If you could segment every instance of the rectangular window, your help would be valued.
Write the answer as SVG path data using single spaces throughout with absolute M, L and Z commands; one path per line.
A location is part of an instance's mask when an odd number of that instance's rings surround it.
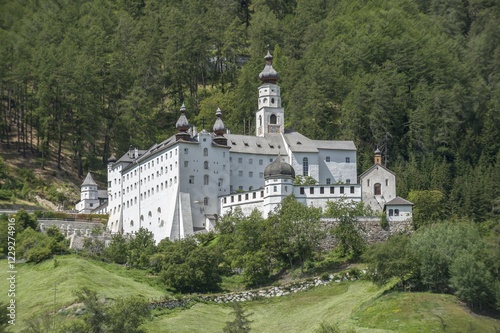
M 386 179 L 385 180 L 385 185 L 388 186 L 388 181 L 390 180 Z
M 263 165 L 263 160 L 261 159 L 259 159 L 259 165 Z
M 304 194 L 305 192 L 305 191 L 304 187 L 300 187 L 300 194 Z
M 355 189 L 354 186 L 351 186 L 350 189 L 350 193 L 353 194 L 355 193 Z
M 253 192 L 252 198 L 255 199 L 256 199 L 256 192 Z
M 314 187 L 310 187 L 310 194 L 314 194 Z
M 245 200 L 248 200 L 249 198 L 249 196 L 247 192 L 245 195 Z
M 342 185 L 340 188 L 340 194 L 344 194 L 344 188 Z
M 324 187 L 320 187 L 320 194 L 324 194 Z
M 249 164 L 253 164 L 253 160 L 251 157 L 249 160 Z
M 260 172 L 259 174 L 259 178 L 264 178 L 264 176 L 263 172 Z
M 249 177 L 252 178 L 253 177 L 253 173 L 251 170 L 249 173 Z
M 350 157 L 346 157 L 345 160 L 346 163 L 350 163 Z
M 242 159 L 240 156 L 238 159 L 238 163 L 241 164 L 242 163 Z
M 194 176 L 189 176 L 189 184 L 194 184 Z
M 326 180 L 326 184 L 331 184 L 331 178 L 327 178 Z
M 242 177 L 243 175 L 243 171 L 241 170 L 239 171 L 238 172 L 238 176 Z
M 188 148 L 184 148 L 184 153 L 187 154 L 188 154 L 189 151 Z
M 188 161 L 184 161 L 184 167 L 188 167 L 189 162 Z
M 335 192 L 335 187 L 331 186 L 330 187 L 330 194 L 334 194 Z

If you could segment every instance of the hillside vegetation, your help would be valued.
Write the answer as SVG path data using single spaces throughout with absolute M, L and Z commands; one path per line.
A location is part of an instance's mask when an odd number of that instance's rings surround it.
M 247 302 L 243 303 L 244 310 L 250 314 L 252 332 L 312 332 L 319 328 L 320 323 L 339 324 L 341 329 L 353 328 L 358 332 L 419 332 L 423 331 L 466 332 L 495 332 L 495 327 L 500 329 L 500 321 L 472 314 L 454 296 L 425 293 L 416 293 L 384 292 L 385 288 L 379 289 L 370 283 L 365 281 L 336 283 L 284 297 Z M 165 295 L 143 271 L 130 270 L 111 264 L 105 264 L 71 255 L 57 257 L 58 265 L 52 260 L 37 264 L 17 264 L 18 274 L 16 299 L 18 320 L 13 332 L 19 332 L 26 328 L 30 320 L 42 317 L 52 317 L 54 300 L 54 282 L 57 286 L 56 309 L 66 309 L 57 315 L 58 328 L 72 321 L 75 315 L 71 305 L 77 300 L 73 292 L 85 286 L 110 299 L 136 295 L 147 299 L 160 297 Z M 205 303 L 198 303 L 185 310 L 155 310 L 153 315 L 143 326 L 146 332 L 221 332 L 226 322 L 232 319 L 231 310 L 228 305 Z M 6 260 L 1 260 L 0 265 L 0 285 L 5 291 L 6 283 Z
M 0 135 L 2 154 L 16 151 L 22 156 L 36 158 L 38 167 L 44 168 L 50 162 L 56 168 L 73 169 L 80 178 L 89 169 L 103 169 L 111 153 L 122 155 L 130 145 L 145 148 L 170 136 L 182 102 L 186 103 L 190 123 L 210 128 L 216 107 L 222 108 L 225 123 L 233 133 L 253 133 L 258 74 L 262 69 L 266 45 L 270 45 L 274 57 L 274 66 L 280 73 L 287 128 L 293 128 L 315 139 L 349 139 L 357 144 L 360 171 L 371 165 L 372 150 L 379 146 L 389 167 L 398 174 L 398 195 L 405 197 L 413 190 L 437 190 L 443 194 L 444 211 L 481 221 L 498 215 L 500 208 L 499 140 L 500 132 L 500 3 L 496 1 L 341 0 L 337 1 L 302 0 L 288 1 L 277 0 L 139 1 L 2 0 L 0 4 Z

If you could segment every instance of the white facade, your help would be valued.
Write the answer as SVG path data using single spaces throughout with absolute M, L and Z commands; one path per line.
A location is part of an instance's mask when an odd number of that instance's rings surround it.
M 81 197 L 79 202 L 75 205 L 75 209 L 79 212 L 77 213 L 86 214 L 92 213 L 99 214 L 106 214 L 107 212 L 106 208 L 107 196 L 106 191 L 100 191 L 90 172 L 89 172 L 81 186 Z
M 325 207 L 328 201 L 344 198 L 359 201 L 369 198 L 369 190 L 365 190 L 363 184 L 357 184 L 356 159 L 356 147 L 352 141 L 336 141 L 312 140 L 297 132 L 285 132 L 284 123 L 285 114 L 281 104 L 280 88 L 276 83 L 279 76 L 270 63 L 272 58 L 269 53 L 266 57 L 267 64 L 260 77 L 263 82 L 258 91 L 258 109 L 256 113 L 256 136 L 227 134 L 221 119 L 221 110 L 216 111 L 217 119 L 211 133 L 205 130 L 188 132 L 189 126 L 184 105 L 181 109 L 181 115 L 176 125 L 179 133 L 147 150 L 131 149 L 118 160 L 112 159 L 108 167 L 109 217 L 108 229 L 112 232 L 136 233 L 142 226 L 153 232 L 156 241 L 166 238 L 178 239 L 202 230 L 211 230 L 220 216 L 239 206 L 246 215 L 256 208 L 266 215 L 277 207 L 285 197 L 293 193 L 298 201 L 310 206 Z M 280 161 L 291 166 L 297 175 L 310 176 L 318 182 L 314 185 L 294 186 L 292 176 L 265 178 L 265 168 L 279 157 Z M 394 190 L 384 190 L 385 198 L 395 197 L 395 177 L 370 174 L 370 181 L 384 181 L 388 178 Z M 375 210 L 383 210 L 383 205 Z
M 385 204 L 396 198 L 396 179 L 395 174 L 380 164 L 379 156 L 376 155 L 375 160 L 375 164 L 361 175 L 359 181 L 362 186 L 362 200 L 367 204 L 375 211 L 379 211 L 383 210 Z

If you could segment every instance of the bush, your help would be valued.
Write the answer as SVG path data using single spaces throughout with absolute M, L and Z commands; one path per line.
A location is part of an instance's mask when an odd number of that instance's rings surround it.
M 4 189 L 0 189 L 0 200 L 9 201 L 10 201 L 11 198 L 14 192 L 11 190 Z

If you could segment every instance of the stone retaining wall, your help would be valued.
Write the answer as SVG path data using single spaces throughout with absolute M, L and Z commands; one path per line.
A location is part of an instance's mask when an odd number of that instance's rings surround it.
M 359 223 L 356 224 L 357 229 L 368 243 L 373 243 L 386 241 L 391 235 L 403 233 L 405 234 L 409 234 L 413 232 L 412 218 L 402 221 L 388 221 L 386 227 L 382 229 L 380 217 L 364 217 L 359 219 Z M 332 250 L 338 243 L 334 236 L 331 235 L 330 231 L 339 224 L 338 219 L 328 218 L 322 218 L 323 228 L 327 231 L 327 236 L 322 244 L 322 248 L 326 250 Z
M 282 286 L 273 286 L 256 290 L 251 290 L 247 291 L 222 294 L 211 294 L 199 295 L 195 297 L 185 297 L 181 299 L 170 300 L 166 299 L 161 301 L 154 301 L 150 303 L 150 309 L 161 308 L 171 309 L 181 307 L 187 307 L 190 303 L 197 302 L 210 302 L 222 304 L 222 303 L 241 302 L 265 298 L 280 297 L 285 296 L 302 291 L 326 285 L 333 282 L 338 283 L 349 280 L 354 281 L 367 272 L 363 270 L 359 271 L 360 275 L 353 276 L 346 272 L 339 274 L 330 274 L 326 280 L 317 277 L 313 279 L 292 283 Z

